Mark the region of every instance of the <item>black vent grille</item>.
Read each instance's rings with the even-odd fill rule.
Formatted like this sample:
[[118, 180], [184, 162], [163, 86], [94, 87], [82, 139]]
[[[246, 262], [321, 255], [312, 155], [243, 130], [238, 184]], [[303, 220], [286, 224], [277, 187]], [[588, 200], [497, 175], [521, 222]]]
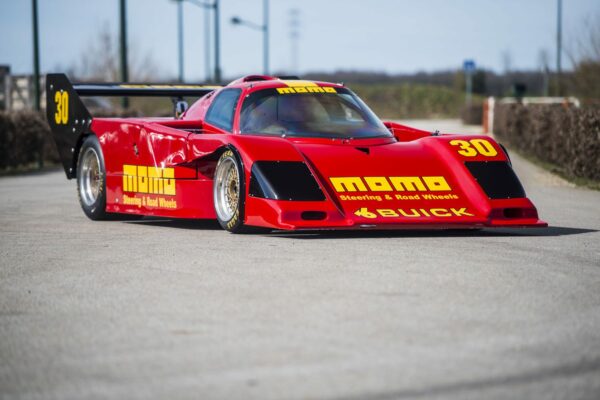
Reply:
[[525, 193], [523, 187], [510, 165], [504, 161], [492, 161], [488, 162], [466, 162], [465, 165], [470, 172], [490, 199], [504, 199], [521, 198], [525, 197]]
[[308, 168], [303, 162], [273, 161], [257, 161], [252, 166], [249, 192], [250, 196], [279, 200], [308, 201], [324, 201], [325, 197], [318, 184]]

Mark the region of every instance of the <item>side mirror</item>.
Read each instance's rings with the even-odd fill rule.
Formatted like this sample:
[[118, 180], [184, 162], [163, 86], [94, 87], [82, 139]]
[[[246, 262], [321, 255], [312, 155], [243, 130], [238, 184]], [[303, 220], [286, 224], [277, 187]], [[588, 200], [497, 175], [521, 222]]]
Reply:
[[182, 115], [186, 112], [188, 108], [188, 104], [186, 101], [182, 100], [177, 100], [175, 103], [174, 107], [175, 119], [180, 119]]

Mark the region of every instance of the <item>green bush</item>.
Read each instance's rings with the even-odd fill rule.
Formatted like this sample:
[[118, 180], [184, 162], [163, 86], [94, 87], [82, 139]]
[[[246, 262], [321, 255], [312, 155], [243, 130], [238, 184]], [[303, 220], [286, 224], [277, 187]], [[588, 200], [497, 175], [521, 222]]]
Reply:
[[[430, 118], [456, 118], [460, 115], [464, 102], [464, 94], [448, 87], [419, 84], [353, 84], [348, 86], [361, 97], [378, 116], [387, 119]], [[480, 100], [476, 96], [474, 102]]]
[[600, 106], [594, 106], [577, 108], [560, 105], [542, 105], [498, 104], [494, 112], [494, 134], [501, 140], [506, 142], [518, 150], [534, 156], [542, 161], [557, 165], [563, 173], [571, 177], [583, 178], [600, 181]]
[[41, 167], [45, 164], [54, 164], [59, 162], [58, 154], [52, 139], [49, 127], [41, 113], [31, 111], [10, 112], [0, 112], [0, 169], [14, 168], [35, 165]]
[[483, 104], [479, 102], [478, 103], [474, 103], [469, 106], [466, 106], [461, 109], [461, 119], [464, 124], [471, 125], [482, 125], [483, 121]]

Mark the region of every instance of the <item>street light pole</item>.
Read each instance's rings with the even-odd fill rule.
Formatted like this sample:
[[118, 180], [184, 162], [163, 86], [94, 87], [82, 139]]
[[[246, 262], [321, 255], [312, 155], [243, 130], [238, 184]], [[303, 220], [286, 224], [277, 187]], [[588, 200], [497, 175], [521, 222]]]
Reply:
[[[128, 75], [127, 52], [127, 42], [126, 19], [126, 0], [120, 0], [120, 53], [121, 75], [121, 82], [128, 82]], [[129, 105], [128, 97], [122, 97], [122, 108], [127, 109]]]
[[215, 28], [214, 26], [215, 32], [214, 31], [215, 39], [215, 64], [214, 77], [215, 83], [220, 83], [221, 79], [220, 56], [220, 26], [219, 21], [220, 23], [219, 8], [219, 0], [214, 0], [214, 22]]
[[178, 2], [178, 19], [179, 31], [178, 35], [179, 47], [179, 80], [183, 83], [183, 18], [182, 3], [186, 1], [197, 6], [205, 9], [204, 19], [205, 25], [205, 48], [206, 58], [205, 63], [207, 78], [207, 80], [211, 80], [210, 73], [210, 45], [209, 22], [209, 15], [208, 10], [213, 8], [214, 14], [214, 20], [215, 30], [214, 34], [215, 38], [215, 60], [214, 81], [218, 82], [221, 80], [220, 65], [220, 58], [219, 11], [219, 0], [215, 0], [211, 3], [200, 0], [172, 0]]
[[269, 72], [269, 18], [268, 20], [269, 12], [269, 0], [263, 0], [263, 26], [240, 18], [236, 16], [231, 18], [231, 23], [235, 25], [244, 25], [253, 29], [262, 31], [264, 36], [263, 37], [263, 74], [268, 76]]
[[206, 81], [209, 82], [211, 81], [211, 66], [210, 31], [210, 11], [208, 7], [204, 7], [204, 14], [205, 36], [205, 41], [204, 45], [205, 49], [205, 67]]
[[263, 36], [264, 34], [263, 41], [263, 58], [264, 56], [263, 65], [264, 75], [269, 75], [269, 0], [263, 0]]
[[557, 60], [556, 58], [557, 66], [557, 84], [558, 96], [562, 95], [562, 76], [561, 78], [562, 72], [561, 64], [562, 42], [562, 0], [557, 0]]
[[38, 9], [37, 0], [32, 0], [32, 14], [33, 36], [33, 58], [34, 100], [34, 104], [35, 110], [40, 111], [40, 80], [39, 45], [38, 18]]
[[184, 46], [183, 42], [184, 38], [183, 27], [183, 0], [177, 0], [177, 8], [178, 30], [178, 81], [182, 84], [184, 81]]

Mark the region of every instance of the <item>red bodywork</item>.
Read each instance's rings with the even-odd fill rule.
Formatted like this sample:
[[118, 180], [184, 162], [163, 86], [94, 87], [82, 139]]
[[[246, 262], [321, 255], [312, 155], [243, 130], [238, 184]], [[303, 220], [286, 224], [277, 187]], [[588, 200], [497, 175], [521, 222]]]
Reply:
[[[228, 147], [237, 150], [244, 167], [246, 182], [250, 182], [250, 171], [255, 161], [300, 161], [306, 164], [317, 181], [325, 197], [325, 201], [294, 201], [265, 199], [249, 195], [249, 184], [245, 185], [245, 224], [276, 229], [427, 228], [467, 228], [521, 226], [547, 226], [538, 217], [535, 207], [528, 198], [490, 199], [465, 166], [465, 162], [509, 161], [505, 152], [494, 140], [487, 136], [437, 135], [391, 122], [385, 123], [395, 137], [370, 139], [337, 139], [260, 136], [239, 133], [239, 117], [242, 101], [237, 102], [232, 133], [203, 122], [208, 108], [219, 90], [199, 99], [180, 119], [134, 118], [120, 119], [94, 118], [90, 128], [97, 136], [102, 148], [106, 167], [107, 211], [177, 218], [216, 218], [213, 202], [213, 173], [219, 154]], [[241, 99], [253, 91], [286, 86], [285, 81], [274, 79], [246, 82], [239, 80], [227, 86], [242, 89]], [[154, 180], [154, 190], [138, 187], [151, 179], [152, 172], [161, 176]], [[318, 82], [320, 87], [342, 87], [334, 84]], [[331, 178], [343, 178], [335, 186]], [[318, 220], [307, 216], [319, 215]], [[473, 146], [475, 139], [481, 146]]]

